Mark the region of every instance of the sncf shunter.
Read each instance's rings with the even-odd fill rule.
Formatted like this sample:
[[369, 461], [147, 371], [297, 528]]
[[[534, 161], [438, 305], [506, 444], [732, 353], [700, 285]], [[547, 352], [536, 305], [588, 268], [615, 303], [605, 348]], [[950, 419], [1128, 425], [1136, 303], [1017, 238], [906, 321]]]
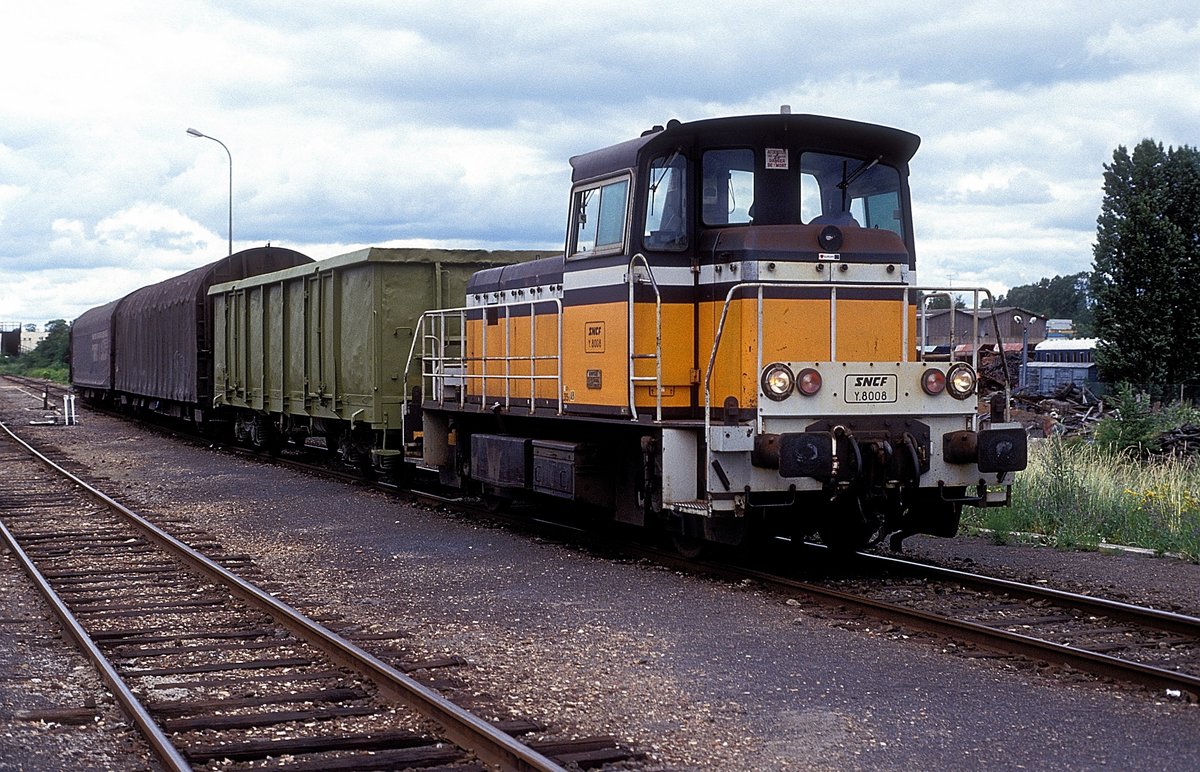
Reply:
[[[919, 137], [893, 128], [787, 112], [666, 124], [620, 144], [575, 157], [564, 254], [482, 271], [470, 278], [464, 307], [427, 312], [421, 319], [408, 372], [420, 375], [421, 467], [497, 500], [535, 493], [574, 502], [574, 511], [604, 513], [626, 523], [668, 526], [683, 544], [738, 543], [755, 530], [801, 537], [815, 532], [837, 547], [862, 547], [891, 533], [894, 542], [917, 531], [950, 537], [957, 529], [962, 505], [1003, 505], [1026, 458], [1025, 432], [1007, 421], [1007, 392], [980, 422], [974, 353], [964, 361], [926, 361], [919, 322], [921, 305], [946, 292], [918, 286], [908, 176]], [[955, 333], [960, 341], [978, 340], [983, 289], [954, 289], [972, 300]]]

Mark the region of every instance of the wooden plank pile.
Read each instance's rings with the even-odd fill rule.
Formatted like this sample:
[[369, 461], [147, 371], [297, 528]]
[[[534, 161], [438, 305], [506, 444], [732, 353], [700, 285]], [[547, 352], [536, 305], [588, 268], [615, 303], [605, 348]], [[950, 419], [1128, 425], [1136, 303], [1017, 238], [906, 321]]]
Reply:
[[1180, 427], [1169, 430], [1160, 435], [1157, 454], [1162, 455], [1184, 456], [1200, 454], [1200, 426], [1189, 423]]
[[1013, 392], [1013, 419], [1025, 425], [1031, 437], [1048, 437], [1054, 435], [1073, 437], [1091, 435], [1097, 423], [1112, 412], [1111, 408], [1085, 387], [1075, 384], [1061, 387], [1047, 396], [1030, 390]]

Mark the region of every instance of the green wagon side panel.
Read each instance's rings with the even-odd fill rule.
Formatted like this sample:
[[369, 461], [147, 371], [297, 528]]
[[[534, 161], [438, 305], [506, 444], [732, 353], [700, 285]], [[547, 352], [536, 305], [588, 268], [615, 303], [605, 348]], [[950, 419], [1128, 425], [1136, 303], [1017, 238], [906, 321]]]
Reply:
[[215, 368], [214, 403], [299, 417], [368, 423], [374, 429], [398, 429], [405, 392], [420, 383], [417, 373], [405, 384], [402, 376], [419, 316], [428, 309], [463, 306], [467, 281], [477, 270], [544, 257], [546, 252], [369, 248], [303, 266], [214, 286]]

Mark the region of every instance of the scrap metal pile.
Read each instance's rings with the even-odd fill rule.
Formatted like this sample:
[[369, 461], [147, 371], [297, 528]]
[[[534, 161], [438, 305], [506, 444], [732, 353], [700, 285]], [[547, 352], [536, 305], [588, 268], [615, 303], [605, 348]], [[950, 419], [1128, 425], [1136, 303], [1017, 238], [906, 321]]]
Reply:
[[[988, 348], [979, 351], [980, 412], [987, 412], [991, 394], [1004, 391], [1006, 373], [1012, 392], [1012, 418], [1024, 425], [1030, 437], [1060, 436], [1070, 438], [1086, 438], [1092, 436], [1098, 424], [1105, 418], [1117, 416], [1117, 407], [1082, 384], [1069, 384], [1045, 393], [1031, 387], [1018, 388], [1021, 362], [1020, 351], [1006, 351], [1001, 355]], [[1192, 455], [1200, 457], [1200, 425], [1187, 423], [1181, 426], [1166, 430], [1153, 442], [1147, 444], [1144, 452], [1155, 457]]]

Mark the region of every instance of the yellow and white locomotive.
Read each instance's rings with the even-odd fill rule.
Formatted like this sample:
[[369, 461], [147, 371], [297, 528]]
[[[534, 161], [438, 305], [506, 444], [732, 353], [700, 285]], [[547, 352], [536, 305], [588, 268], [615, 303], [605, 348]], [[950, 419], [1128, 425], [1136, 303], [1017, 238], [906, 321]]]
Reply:
[[[1026, 456], [1025, 432], [1006, 420], [1008, 394], [995, 401], [986, 426], [977, 414], [975, 361], [926, 361], [919, 328], [921, 306], [940, 291], [917, 287], [907, 167], [920, 138], [902, 131], [853, 121], [787, 113], [668, 123], [627, 142], [575, 157], [565, 247], [560, 254], [373, 248], [320, 261], [273, 247], [248, 250], [89, 311], [72, 328], [73, 381], [86, 397], [184, 418], [265, 448], [319, 436], [348, 463], [403, 478], [413, 472], [435, 473], [441, 481], [498, 501], [535, 493], [573, 504], [571, 511], [670, 529], [686, 548], [708, 541], [739, 544], [751, 531], [799, 536], [817, 532], [830, 544], [855, 548], [892, 533], [894, 542], [913, 532], [954, 535], [962, 505], [1003, 505]], [[974, 297], [960, 340], [977, 341], [981, 290], [955, 290]]]
[[[955, 534], [962, 505], [1007, 504], [1013, 473], [1025, 468], [1025, 433], [1006, 419], [1008, 397], [996, 402], [986, 429], [977, 414], [975, 361], [926, 361], [919, 341], [919, 307], [937, 291], [918, 287], [907, 169], [920, 138], [894, 128], [784, 111], [777, 115], [722, 118], [656, 127], [636, 139], [575, 157], [564, 254], [480, 271], [467, 284], [465, 306], [422, 315], [409, 362], [410, 378], [420, 372], [420, 467], [436, 471], [443, 480], [501, 499], [532, 491], [590, 506], [626, 523], [662, 522], [685, 540], [738, 543], [753, 529], [796, 536], [817, 532], [830, 544], [855, 548], [892, 533], [897, 541], [910, 533]], [[978, 334], [979, 313], [964, 313], [964, 339]], [[974, 296], [976, 312], [987, 290], [955, 289]]]

